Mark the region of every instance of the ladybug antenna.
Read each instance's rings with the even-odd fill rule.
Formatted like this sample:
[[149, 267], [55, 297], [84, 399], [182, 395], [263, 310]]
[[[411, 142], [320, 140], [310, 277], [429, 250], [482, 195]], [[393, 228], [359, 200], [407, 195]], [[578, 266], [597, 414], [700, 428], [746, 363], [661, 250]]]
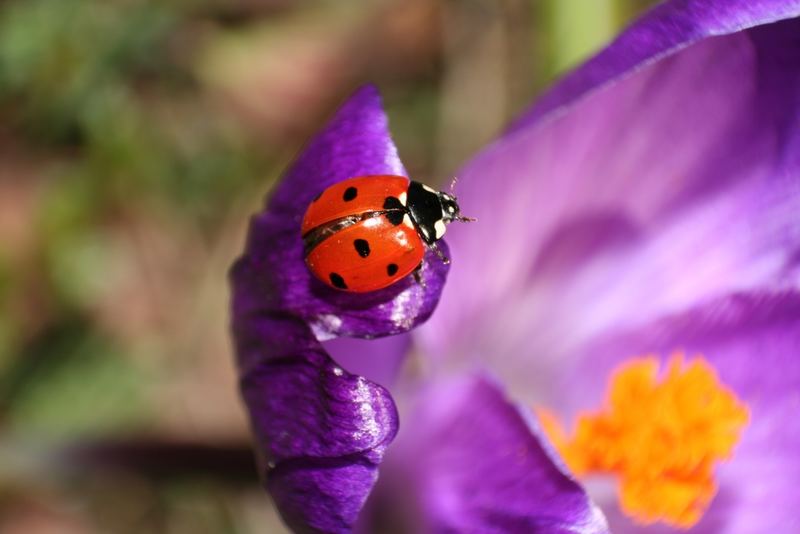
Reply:
[[[439, 199], [441, 203], [443, 212], [443, 219], [446, 224], [452, 221], [469, 222], [473, 222], [478, 219], [461, 215], [459, 206], [456, 197], [451, 193], [439, 192]], [[454, 177], [451, 186], [451, 192], [455, 185], [457, 177]]]
[[454, 195], [456, 186], [458, 181], [458, 177], [454, 176], [451, 181], [450, 185], [449, 190], [452, 195]]
[[[476, 222], [478, 218], [464, 216], [459, 214], [455, 219], [460, 222]], [[454, 197], [454, 191], [458, 181], [458, 176], [453, 176], [450, 186], [450, 192]]]

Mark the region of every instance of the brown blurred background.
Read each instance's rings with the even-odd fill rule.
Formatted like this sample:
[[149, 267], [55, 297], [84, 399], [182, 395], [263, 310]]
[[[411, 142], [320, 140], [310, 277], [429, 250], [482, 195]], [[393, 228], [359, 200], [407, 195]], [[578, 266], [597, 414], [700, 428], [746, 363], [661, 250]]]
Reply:
[[650, 2], [643, 0], [19, 0], [0, 3], [0, 504], [0, 533], [216, 533], [285, 532], [258, 483], [249, 448], [249, 435], [237, 394], [227, 327], [227, 269], [242, 246], [246, 222], [292, 156], [342, 99], [360, 83], [372, 80], [382, 88], [396, 141], [411, 176], [433, 184], [447, 181], [459, 165], [560, 74], [598, 48]]

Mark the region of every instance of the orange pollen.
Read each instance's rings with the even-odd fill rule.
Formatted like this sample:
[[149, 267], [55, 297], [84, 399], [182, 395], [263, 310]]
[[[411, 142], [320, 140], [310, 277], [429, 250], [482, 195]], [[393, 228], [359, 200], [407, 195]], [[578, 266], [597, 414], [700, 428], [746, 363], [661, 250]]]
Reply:
[[573, 435], [569, 437], [554, 416], [546, 410], [537, 410], [544, 430], [568, 466], [579, 476], [590, 474], [616, 474], [619, 478], [620, 508], [638, 524], [662, 522], [675, 527], [688, 528], [697, 523], [707, 509], [718, 489], [714, 476], [716, 462], [729, 459], [749, 418], [748, 408], [719, 381], [713, 368], [700, 356], [686, 363], [682, 354], [673, 354], [662, 376], [658, 372], [658, 359], [654, 356], [633, 359], [620, 366], [612, 373], [603, 409], [596, 412], [579, 414]]

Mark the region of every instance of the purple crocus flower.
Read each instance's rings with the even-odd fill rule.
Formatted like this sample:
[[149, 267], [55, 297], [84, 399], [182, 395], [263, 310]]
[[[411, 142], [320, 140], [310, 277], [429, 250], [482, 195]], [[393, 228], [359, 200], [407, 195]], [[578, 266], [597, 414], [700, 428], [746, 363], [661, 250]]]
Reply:
[[[450, 230], [451, 271], [429, 252], [425, 260], [422, 286], [409, 279], [379, 292], [359, 296], [332, 290], [312, 279], [303, 262], [299, 226], [306, 205], [323, 188], [349, 177], [372, 174], [404, 174], [374, 88], [359, 90], [299, 156], [252, 225], [245, 253], [233, 268], [233, 327], [245, 398], [256, 437], [265, 483], [288, 525], [301, 532], [348, 532], [356, 528], [424, 532], [606, 532], [606, 522], [531, 415], [534, 405], [548, 407], [565, 423], [602, 405], [602, 395], [620, 363], [639, 355], [699, 354], [727, 393], [748, 410], [749, 422], [728, 461], [713, 465], [714, 495], [692, 532], [800, 532], [800, 417], [800, 348], [798, 279], [800, 190], [800, 19], [800, 0], [677, 0], [660, 5], [547, 94], [459, 173], [459, 199], [464, 211], [480, 223]], [[616, 491], [591, 491], [616, 533], [641, 528], [618, 506]], [[418, 378], [397, 382], [395, 373], [411, 343], [424, 364]], [[377, 381], [390, 387], [403, 408], [403, 426], [398, 435], [398, 411], [391, 395]], [[413, 330], [413, 334], [368, 341], [336, 338], [376, 338]]]

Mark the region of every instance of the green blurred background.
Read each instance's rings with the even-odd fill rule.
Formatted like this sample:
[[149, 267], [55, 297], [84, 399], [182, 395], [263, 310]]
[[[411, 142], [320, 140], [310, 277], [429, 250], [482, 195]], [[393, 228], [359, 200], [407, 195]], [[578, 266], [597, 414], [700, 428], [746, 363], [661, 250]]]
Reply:
[[19, 0], [0, 3], [0, 405], [0, 531], [4, 533], [220, 533], [285, 532], [257, 480], [250, 453], [246, 422], [238, 399], [227, 331], [227, 269], [242, 246], [246, 222], [282, 169], [336, 105], [361, 82], [373, 81], [382, 88], [397, 144], [411, 176], [433, 184], [446, 181], [462, 163], [557, 76], [597, 49], [650, 2], [643, 0]]

